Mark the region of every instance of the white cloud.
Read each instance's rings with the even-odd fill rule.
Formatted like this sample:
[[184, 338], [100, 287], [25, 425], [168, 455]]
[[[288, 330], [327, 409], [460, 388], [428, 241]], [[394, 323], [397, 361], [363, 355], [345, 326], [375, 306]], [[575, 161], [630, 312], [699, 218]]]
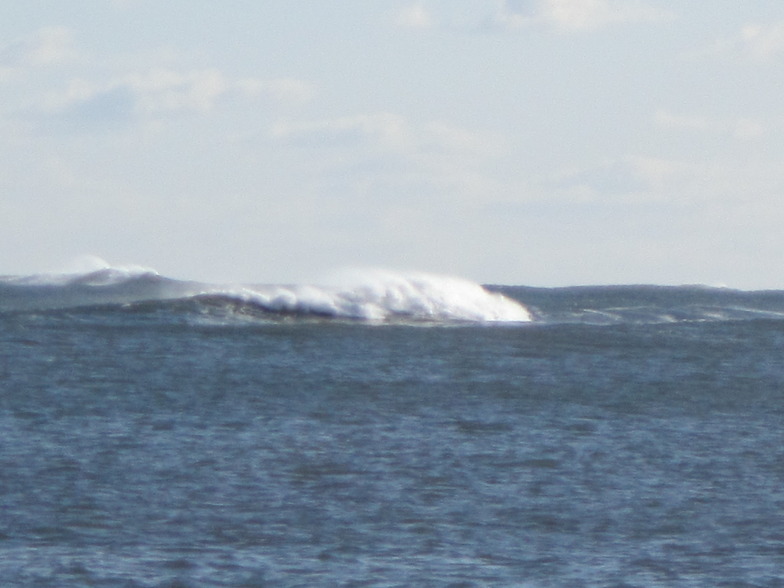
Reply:
[[228, 91], [228, 83], [223, 74], [216, 70], [212, 69], [182, 73], [164, 69], [138, 74], [131, 74], [116, 84], [121, 87], [127, 87], [135, 96], [137, 109], [146, 114], [154, 115], [168, 112], [189, 111], [207, 112], [212, 109], [217, 99]]
[[282, 102], [305, 102], [311, 99], [316, 91], [313, 85], [305, 81], [292, 78], [285, 78], [269, 80], [265, 80], [254, 78], [246, 78], [235, 81], [234, 87], [241, 92], [253, 96], [266, 96]]
[[504, 147], [500, 137], [475, 132], [440, 121], [432, 121], [424, 127], [425, 144], [431, 144], [456, 152], [470, 153], [474, 156], [492, 156], [500, 154]]
[[560, 195], [562, 199], [587, 202], [616, 202], [620, 201], [633, 202], [668, 201], [671, 197], [671, 187], [688, 177], [688, 170], [682, 163], [665, 159], [637, 156], [628, 156], [623, 158], [607, 160], [597, 165], [575, 169], [565, 170], [550, 182], [550, 186], [561, 191]]
[[297, 143], [322, 144], [355, 146], [369, 142], [380, 147], [395, 149], [404, 147], [411, 139], [411, 130], [406, 120], [401, 116], [389, 113], [376, 113], [378, 114], [360, 115], [310, 122], [281, 122], [275, 125], [272, 130], [273, 137]]
[[769, 59], [783, 52], [784, 52], [784, 20], [779, 22], [766, 25], [756, 24], [749, 24], [743, 27], [737, 38], [729, 44], [739, 50], [745, 55], [754, 59], [763, 60]]
[[755, 139], [763, 136], [766, 132], [766, 126], [758, 120], [744, 117], [734, 121], [732, 127], [732, 132], [735, 137], [742, 140], [751, 139]]
[[707, 56], [722, 55], [747, 60], [762, 62], [772, 60], [784, 53], [784, 20], [767, 24], [749, 23], [742, 26], [738, 32], [731, 36], [722, 38], [706, 48], [691, 53], [691, 55], [698, 58]]
[[741, 38], [747, 52], [754, 57], [762, 59], [766, 59], [784, 51], [784, 21], [767, 25], [748, 25], [744, 27], [741, 32]]
[[713, 118], [702, 115], [680, 115], [659, 109], [655, 115], [655, 121], [657, 125], [666, 128], [718, 135], [726, 135], [741, 140], [750, 140], [759, 138], [766, 134], [767, 130], [777, 124], [748, 117], [739, 117], [732, 119], [725, 119]]
[[397, 15], [396, 24], [402, 27], [424, 29], [431, 27], [432, 23], [432, 19], [430, 13], [421, 5], [415, 4], [406, 7], [400, 10]]
[[0, 79], [7, 77], [16, 71], [24, 68], [49, 66], [69, 62], [77, 56], [73, 43], [73, 35], [70, 29], [63, 27], [45, 27], [28, 36], [18, 39], [0, 47]]
[[665, 188], [674, 182], [682, 180], [688, 172], [687, 166], [681, 162], [669, 159], [656, 158], [652, 157], [631, 157], [628, 160], [639, 176], [644, 181], [651, 187], [656, 188]]
[[57, 64], [66, 62], [74, 58], [76, 54], [73, 44], [73, 35], [69, 29], [62, 27], [47, 27], [39, 30], [29, 45], [26, 60], [33, 65], [40, 66]]
[[336, 181], [351, 184], [355, 189], [364, 190], [371, 186], [374, 193], [398, 194], [401, 198], [405, 195], [435, 189], [437, 194], [445, 195], [452, 199], [485, 197], [497, 188], [497, 181], [484, 171], [484, 164], [506, 153], [506, 144], [501, 138], [492, 134], [471, 131], [442, 121], [415, 123], [400, 115], [392, 113], [374, 113], [308, 122], [280, 122], [271, 129], [271, 137], [290, 146], [317, 150], [313, 159], [319, 163], [309, 172], [322, 177], [317, 181]]
[[85, 121], [107, 122], [111, 120], [118, 122], [136, 117], [156, 118], [179, 113], [206, 113], [212, 110], [220, 99], [233, 96], [266, 96], [279, 101], [304, 100], [312, 91], [308, 84], [293, 79], [275, 80], [263, 80], [252, 78], [232, 80], [216, 69], [206, 69], [183, 72], [165, 68], [157, 68], [143, 72], [132, 73], [100, 83], [79, 79], [72, 80], [65, 92], [49, 95], [44, 108], [49, 114], [75, 118]]
[[312, 122], [280, 122], [271, 129], [273, 137], [297, 143], [315, 145], [336, 145], [352, 147], [372, 147], [383, 150], [419, 154], [439, 152], [460, 153], [470, 153], [472, 157], [494, 155], [500, 151], [502, 141], [497, 137], [474, 132], [440, 121], [431, 121], [422, 125], [416, 125], [402, 116], [394, 113], [376, 113], [351, 116]]
[[705, 116], [695, 115], [677, 115], [665, 110], [659, 109], [655, 114], [655, 121], [659, 126], [677, 129], [683, 129], [704, 132], [714, 132], [721, 131], [721, 126], [715, 121]]
[[510, 31], [526, 26], [539, 24], [553, 27], [562, 31], [592, 31], [613, 25], [637, 22], [652, 22], [670, 19], [674, 16], [671, 13], [638, 0], [539, 0], [535, 2], [524, 2], [512, 0], [507, 0], [502, 3], [496, 19], [496, 26]]

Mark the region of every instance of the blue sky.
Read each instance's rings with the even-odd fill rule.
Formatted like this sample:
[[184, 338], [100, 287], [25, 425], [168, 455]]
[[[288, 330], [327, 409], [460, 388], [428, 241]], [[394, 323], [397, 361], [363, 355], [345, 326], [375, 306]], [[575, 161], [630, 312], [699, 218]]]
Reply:
[[8, 3], [0, 30], [0, 275], [51, 271], [84, 254], [151, 267], [168, 276], [224, 282], [304, 282], [344, 266], [370, 266], [454, 274], [485, 283], [552, 285], [627, 283], [699, 283], [746, 288], [784, 288], [784, 8], [778, 0], [688, 2], [641, 0], [408, 0], [262, 1], [46, 0]]

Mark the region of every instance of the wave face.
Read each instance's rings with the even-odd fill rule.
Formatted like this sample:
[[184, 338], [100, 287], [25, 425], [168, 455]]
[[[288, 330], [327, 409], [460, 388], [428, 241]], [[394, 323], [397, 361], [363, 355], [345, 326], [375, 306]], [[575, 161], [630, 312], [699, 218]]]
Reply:
[[8, 276], [0, 278], [0, 312], [26, 312], [80, 309], [97, 307], [108, 308], [154, 310], [269, 319], [299, 317], [325, 317], [376, 322], [528, 322], [532, 317], [523, 304], [464, 279], [421, 273], [400, 273], [377, 270], [367, 270], [343, 276], [339, 283], [328, 285], [250, 285], [228, 286], [170, 279], [144, 268], [102, 267], [83, 272], [24, 276]]

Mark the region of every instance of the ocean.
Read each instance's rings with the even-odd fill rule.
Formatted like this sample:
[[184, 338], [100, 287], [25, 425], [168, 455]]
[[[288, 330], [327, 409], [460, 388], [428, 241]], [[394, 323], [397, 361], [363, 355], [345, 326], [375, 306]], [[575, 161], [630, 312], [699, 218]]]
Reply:
[[752, 292], [702, 287], [619, 286], [556, 288], [481, 285], [445, 276], [367, 271], [324, 285], [212, 285], [166, 278], [141, 268], [107, 268], [76, 274], [0, 277], [0, 581], [3, 586], [192, 587], [310, 586], [739, 587], [784, 586], [784, 291]]

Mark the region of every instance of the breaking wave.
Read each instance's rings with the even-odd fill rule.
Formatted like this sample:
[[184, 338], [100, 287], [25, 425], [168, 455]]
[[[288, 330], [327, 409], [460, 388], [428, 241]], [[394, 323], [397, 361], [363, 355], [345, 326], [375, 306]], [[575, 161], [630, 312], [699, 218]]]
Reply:
[[150, 269], [135, 266], [117, 267], [94, 263], [84, 271], [0, 277], [0, 312], [28, 312], [100, 307], [163, 307], [215, 312], [220, 310], [237, 315], [271, 318], [296, 316], [327, 317], [378, 322], [408, 321], [529, 322], [532, 316], [523, 305], [499, 293], [490, 291], [478, 284], [459, 278], [422, 273], [404, 273], [376, 270], [367, 270], [345, 274], [335, 283], [324, 285], [220, 285], [167, 278]]

